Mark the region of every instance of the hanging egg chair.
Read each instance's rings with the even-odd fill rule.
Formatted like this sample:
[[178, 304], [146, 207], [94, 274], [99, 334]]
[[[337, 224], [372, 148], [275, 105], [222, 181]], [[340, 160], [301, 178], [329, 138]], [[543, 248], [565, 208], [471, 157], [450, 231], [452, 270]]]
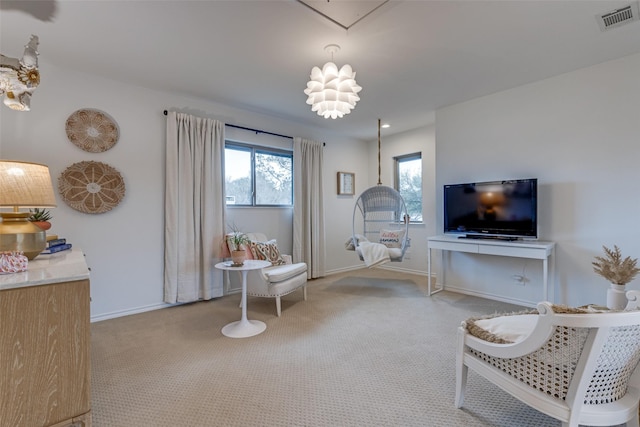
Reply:
[[380, 178], [380, 120], [378, 120], [378, 184], [365, 190], [358, 198], [353, 210], [351, 243], [347, 248], [356, 251], [360, 259], [364, 261], [367, 266], [371, 267], [379, 265], [389, 261], [396, 262], [401, 262], [409, 245], [409, 216], [404, 200], [399, 192], [393, 188], [382, 185]]
[[352, 224], [353, 232], [352, 237], [356, 251], [360, 259], [364, 261], [374, 262], [378, 259], [396, 262], [401, 262], [409, 245], [409, 235], [408, 231], [409, 222], [405, 203], [399, 192], [388, 186], [379, 185], [365, 190], [358, 198], [354, 207]]

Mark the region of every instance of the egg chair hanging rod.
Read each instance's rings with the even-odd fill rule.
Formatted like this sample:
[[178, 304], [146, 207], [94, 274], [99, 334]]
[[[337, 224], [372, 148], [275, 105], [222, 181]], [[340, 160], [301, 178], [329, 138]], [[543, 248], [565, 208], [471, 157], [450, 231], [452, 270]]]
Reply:
[[378, 180], [377, 185], [382, 185], [381, 178], [381, 119], [378, 119]]

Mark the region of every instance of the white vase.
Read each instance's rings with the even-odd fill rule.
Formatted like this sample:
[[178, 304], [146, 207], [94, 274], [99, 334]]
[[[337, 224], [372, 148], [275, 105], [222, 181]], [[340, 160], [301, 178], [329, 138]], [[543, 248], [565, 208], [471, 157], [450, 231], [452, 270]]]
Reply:
[[626, 286], [612, 283], [607, 291], [607, 307], [612, 310], [623, 310], [626, 306], [628, 301], [626, 295]]

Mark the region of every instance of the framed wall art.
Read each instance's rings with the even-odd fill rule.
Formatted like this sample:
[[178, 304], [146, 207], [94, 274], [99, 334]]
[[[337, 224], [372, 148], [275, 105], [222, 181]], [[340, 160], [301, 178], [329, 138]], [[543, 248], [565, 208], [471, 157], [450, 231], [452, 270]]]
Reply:
[[337, 172], [337, 195], [355, 195], [355, 173], [345, 172]]

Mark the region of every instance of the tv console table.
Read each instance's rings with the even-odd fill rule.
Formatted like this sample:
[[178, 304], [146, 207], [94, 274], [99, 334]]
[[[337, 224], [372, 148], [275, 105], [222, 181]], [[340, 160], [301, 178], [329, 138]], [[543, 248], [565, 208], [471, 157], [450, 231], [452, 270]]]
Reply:
[[444, 290], [445, 286], [444, 272], [441, 279], [440, 287], [432, 290], [431, 281], [431, 262], [432, 250], [441, 250], [441, 266], [444, 270], [444, 251], [471, 253], [542, 260], [543, 266], [543, 278], [542, 301], [554, 302], [554, 289], [553, 282], [549, 287], [549, 276], [554, 277], [555, 242], [529, 240], [507, 241], [492, 239], [485, 240], [481, 239], [460, 238], [456, 236], [443, 235], [428, 237], [428, 296]]

